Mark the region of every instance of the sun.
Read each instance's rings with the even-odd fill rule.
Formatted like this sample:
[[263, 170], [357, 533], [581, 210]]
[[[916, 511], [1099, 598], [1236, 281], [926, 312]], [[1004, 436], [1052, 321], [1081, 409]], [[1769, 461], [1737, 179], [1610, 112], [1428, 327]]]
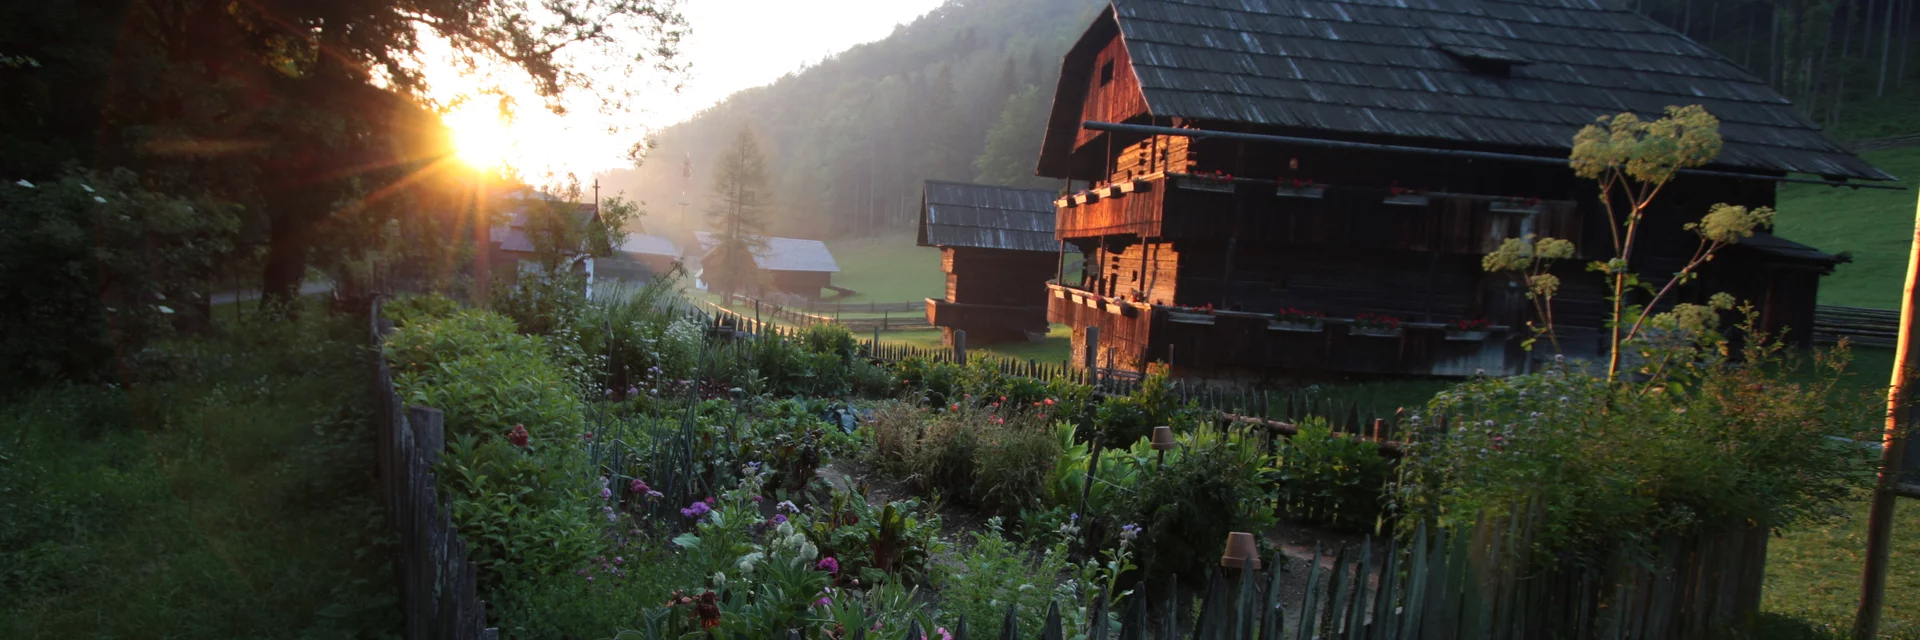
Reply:
[[453, 149], [455, 156], [464, 162], [477, 168], [492, 168], [502, 165], [513, 152], [514, 146], [511, 133], [496, 111], [481, 106], [467, 105], [443, 116], [443, 121], [451, 131]]

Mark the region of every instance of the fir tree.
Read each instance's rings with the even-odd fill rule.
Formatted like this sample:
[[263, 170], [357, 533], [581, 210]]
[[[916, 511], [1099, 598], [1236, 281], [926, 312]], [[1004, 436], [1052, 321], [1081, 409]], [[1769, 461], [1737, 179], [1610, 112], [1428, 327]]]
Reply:
[[703, 260], [703, 278], [711, 288], [723, 293], [729, 303], [735, 293], [761, 285], [761, 274], [753, 255], [766, 249], [764, 216], [770, 199], [767, 170], [758, 142], [751, 129], [743, 127], [718, 161], [714, 169], [713, 200], [706, 216], [718, 242]]

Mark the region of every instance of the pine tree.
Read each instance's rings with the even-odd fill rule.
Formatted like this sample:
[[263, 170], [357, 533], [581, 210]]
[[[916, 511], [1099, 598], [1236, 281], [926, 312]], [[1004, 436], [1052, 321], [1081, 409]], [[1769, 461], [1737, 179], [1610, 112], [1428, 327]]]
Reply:
[[999, 89], [996, 96], [996, 101], [1003, 101], [1008, 97], [1019, 91], [1021, 87], [1015, 62], [1013, 57], [1010, 53], [1006, 58], [1002, 74], [998, 85]]
[[753, 255], [766, 249], [764, 216], [770, 200], [767, 169], [758, 142], [751, 129], [743, 127], [718, 161], [714, 169], [713, 200], [706, 217], [718, 243], [702, 260], [703, 278], [710, 287], [723, 293], [729, 303], [735, 293], [759, 286], [762, 277]]

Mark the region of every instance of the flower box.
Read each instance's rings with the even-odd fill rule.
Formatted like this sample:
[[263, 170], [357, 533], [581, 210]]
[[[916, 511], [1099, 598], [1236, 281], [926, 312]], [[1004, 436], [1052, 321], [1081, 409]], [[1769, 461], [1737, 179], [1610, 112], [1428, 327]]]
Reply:
[[1429, 196], [1420, 194], [1397, 194], [1388, 196], [1383, 200], [1383, 204], [1397, 206], [1427, 206], [1430, 202]]
[[1108, 301], [1103, 304], [1103, 311], [1112, 314], [1121, 314], [1124, 305], [1116, 302]]
[[1283, 186], [1276, 187], [1276, 195], [1280, 197], [1310, 199], [1323, 199], [1326, 187], [1322, 185], [1296, 186]]
[[1110, 185], [1096, 190], [1094, 192], [1103, 199], [1116, 198], [1125, 194], [1126, 192], [1122, 191], [1118, 185]]
[[1071, 208], [1077, 206], [1073, 197], [1067, 196], [1055, 200], [1054, 204], [1056, 208]]
[[1120, 183], [1116, 186], [1121, 193], [1130, 193], [1151, 191], [1152, 183], [1146, 180], [1140, 179], [1132, 179]]
[[1180, 176], [1175, 179], [1174, 186], [1183, 189], [1219, 193], [1235, 193], [1235, 185], [1230, 179], [1222, 180], [1204, 178], [1192, 176]]
[[1211, 314], [1195, 312], [1175, 311], [1168, 311], [1168, 321], [1178, 323], [1200, 325], [1215, 325], [1215, 317]]
[[1319, 333], [1323, 331], [1323, 325], [1315, 323], [1311, 323], [1279, 320], [1270, 320], [1268, 323], [1268, 329], [1273, 331], [1303, 333]]
[[1353, 327], [1350, 331], [1350, 335], [1363, 337], [1380, 338], [1400, 338], [1405, 330], [1398, 328], [1368, 327]]
[[1089, 191], [1084, 191], [1073, 195], [1073, 201], [1078, 205], [1084, 205], [1096, 202], [1100, 199], [1099, 194]]
[[1490, 332], [1485, 330], [1471, 331], [1447, 330], [1445, 337], [1445, 341], [1456, 342], [1476, 342], [1488, 340]]

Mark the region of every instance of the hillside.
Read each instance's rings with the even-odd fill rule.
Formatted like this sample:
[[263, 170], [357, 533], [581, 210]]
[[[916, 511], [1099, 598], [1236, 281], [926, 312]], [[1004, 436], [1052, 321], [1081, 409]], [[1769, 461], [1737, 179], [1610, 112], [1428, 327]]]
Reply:
[[[877, 42], [860, 45], [766, 86], [741, 91], [687, 121], [660, 131], [643, 167], [601, 175], [602, 185], [650, 203], [646, 226], [656, 233], [680, 228], [684, 192], [689, 223], [698, 227], [711, 183], [715, 150], [742, 127], [751, 128], [761, 140], [773, 181], [772, 233], [818, 238], [883, 235], [912, 225], [924, 178], [978, 180], [1013, 186], [1046, 186], [1030, 176], [1062, 56], [1102, 4], [1096, 0], [953, 0]], [[689, 158], [694, 171], [690, 181], [681, 173]]]
[[1818, 185], [1786, 184], [1779, 189], [1777, 234], [1834, 253], [1847, 252], [1853, 259], [1822, 282], [1820, 300], [1824, 304], [1886, 308], [1898, 307], [1911, 244], [1916, 202], [1920, 192], [1920, 147], [1864, 152], [1860, 156], [1902, 179], [1907, 191], [1837, 189]]

